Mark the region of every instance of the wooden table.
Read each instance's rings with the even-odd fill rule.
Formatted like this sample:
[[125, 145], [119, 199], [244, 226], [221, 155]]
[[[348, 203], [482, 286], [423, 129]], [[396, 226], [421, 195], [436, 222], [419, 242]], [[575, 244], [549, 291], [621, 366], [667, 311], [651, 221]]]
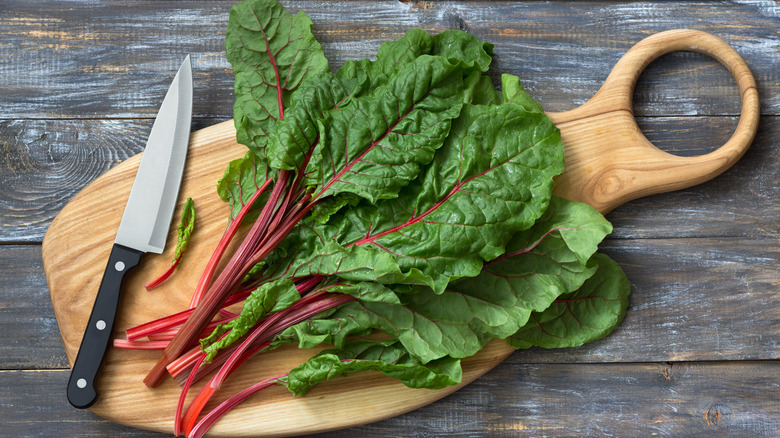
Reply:
[[[314, 30], [335, 70], [346, 60], [371, 56], [383, 40], [398, 37], [412, 26], [435, 32], [458, 27], [496, 44], [493, 74], [516, 73], [548, 111], [565, 111], [581, 104], [595, 93], [616, 61], [636, 42], [651, 34], [676, 27], [706, 30], [726, 40], [744, 57], [756, 76], [762, 101], [762, 116], [757, 139], [742, 160], [717, 179], [687, 190], [636, 200], [608, 214], [616, 230], [601, 248], [621, 264], [633, 284], [632, 304], [623, 325], [610, 337], [577, 349], [520, 351], [465, 389], [410, 414], [349, 430], [349, 436], [780, 436], [780, 183], [780, 4], [769, 0], [748, 2], [555, 2], [315, 1], [283, 2], [291, 11], [305, 10], [315, 22]], [[86, 184], [116, 164], [142, 150], [156, 110], [174, 72], [187, 52], [193, 55], [195, 86], [193, 130], [232, 118], [232, 74], [224, 54], [224, 32], [231, 2], [124, 2], [4, 0], [0, 5], [0, 292], [0, 436], [157, 436], [115, 424], [69, 406], [64, 391], [69, 371], [42, 268], [40, 242], [54, 215]], [[698, 155], [723, 144], [736, 126], [740, 100], [733, 80], [723, 67], [703, 54], [673, 53], [653, 62], [642, 76], [635, 92], [634, 114], [647, 137], [663, 149], [679, 155]]]

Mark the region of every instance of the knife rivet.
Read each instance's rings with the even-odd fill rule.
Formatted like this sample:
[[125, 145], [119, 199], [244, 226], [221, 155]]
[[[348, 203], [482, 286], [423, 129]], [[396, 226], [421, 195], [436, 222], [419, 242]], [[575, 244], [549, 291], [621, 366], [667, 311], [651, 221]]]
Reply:
[[118, 261], [115, 265], [115, 269], [120, 272], [124, 270], [125, 269], [125, 265], [122, 261]]
[[81, 378], [77, 380], [76, 384], [78, 388], [84, 388], [87, 386], [87, 382], [86, 379], [82, 378]]
[[103, 320], [98, 320], [96, 323], [96, 327], [97, 329], [102, 331], [103, 330], [106, 328], [106, 322]]

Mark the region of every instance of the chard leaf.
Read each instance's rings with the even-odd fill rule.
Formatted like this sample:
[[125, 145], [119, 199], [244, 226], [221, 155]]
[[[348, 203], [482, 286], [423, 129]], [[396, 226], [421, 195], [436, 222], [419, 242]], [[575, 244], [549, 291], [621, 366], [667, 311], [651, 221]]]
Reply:
[[305, 81], [292, 96], [290, 107], [286, 109], [285, 119], [277, 122], [274, 129], [270, 133], [265, 152], [271, 168], [300, 171], [305, 167], [309, 160], [313, 147], [318, 142], [318, 121], [324, 119], [327, 112], [344, 103], [354, 91], [355, 83], [343, 82], [331, 73], [325, 73], [321, 76]]
[[464, 103], [469, 103], [475, 105], [496, 105], [503, 103], [503, 95], [496, 91], [489, 76], [474, 72], [464, 79]]
[[[329, 311], [323, 312], [315, 317], [292, 326], [283, 331], [272, 339], [271, 348], [276, 348], [285, 343], [298, 342], [298, 348], [311, 348], [325, 342], [332, 344], [337, 348], [342, 348], [347, 336], [368, 334], [372, 331], [372, 327], [361, 325], [359, 321], [349, 315], [341, 316], [337, 308]], [[327, 286], [322, 289], [332, 293], [344, 293], [352, 295], [364, 302], [395, 304], [400, 304], [400, 300], [392, 290], [382, 285], [375, 283], [346, 283], [341, 282]]]
[[502, 74], [501, 78], [502, 86], [502, 90], [504, 101], [510, 103], [520, 106], [528, 111], [535, 112], [543, 112], [543, 109], [540, 103], [533, 98], [523, 87], [518, 77], [510, 74]]
[[311, 33], [312, 21], [302, 11], [293, 16], [274, 0], [246, 0], [231, 7], [226, 35], [226, 57], [233, 67], [235, 78], [235, 91], [234, 118], [239, 142], [246, 145], [254, 152], [263, 157], [268, 135], [276, 122], [284, 118], [284, 109], [289, 103], [291, 93], [308, 77], [315, 77], [328, 71], [328, 64], [320, 45]]
[[[229, 163], [222, 178], [217, 182], [217, 192], [221, 199], [229, 204], [231, 211], [230, 220], [235, 219], [243, 207], [251, 199], [264, 183], [273, 177], [265, 161], [249, 150], [243, 158], [234, 160]], [[244, 219], [250, 221], [256, 219], [259, 212], [259, 208], [249, 212]], [[260, 197], [254, 204], [262, 206], [268, 198], [267, 194]]]
[[508, 245], [509, 253], [485, 265], [478, 277], [461, 279], [450, 284], [446, 291], [438, 295], [429, 289], [416, 287], [412, 293], [400, 295], [402, 303], [371, 303], [363, 301], [346, 305], [335, 314], [340, 318], [352, 317], [359, 327], [374, 327], [401, 341], [408, 350], [424, 362], [445, 356], [462, 358], [475, 354], [492, 338], [504, 339], [513, 334], [527, 323], [533, 310], [545, 310], [559, 295], [576, 291], [596, 270], [595, 261], [588, 262], [598, 243], [612, 230], [610, 224], [596, 211], [587, 205], [570, 201], [554, 196], [545, 214], [529, 229], [516, 234]]
[[462, 358], [474, 355], [492, 338], [507, 338], [523, 325], [517, 323], [516, 310], [512, 307], [516, 300], [496, 294], [484, 296], [464, 292], [446, 291], [438, 295], [428, 288], [420, 287], [409, 294], [404, 294], [402, 304], [362, 302], [353, 302], [345, 305], [335, 314], [342, 318], [351, 317], [361, 327], [373, 327], [400, 341], [409, 352], [425, 363], [447, 356]]
[[359, 246], [352, 246], [346, 249], [334, 240], [326, 240], [322, 246], [318, 247], [311, 253], [302, 252], [297, 255], [299, 259], [293, 262], [292, 276], [301, 277], [312, 275], [322, 275], [337, 276], [351, 281], [364, 282], [370, 282], [374, 281], [385, 284], [421, 284], [431, 287], [435, 285], [428, 275], [415, 268], [411, 268], [407, 272], [403, 272], [394, 256], [388, 252]]
[[572, 347], [605, 337], [617, 327], [625, 316], [631, 290], [630, 283], [619, 265], [604, 254], [595, 254], [592, 259], [598, 267], [596, 273], [591, 277], [576, 291], [562, 296], [555, 300], [549, 308], [541, 312], [534, 312], [530, 321], [517, 332], [507, 339], [508, 343], [516, 348], [529, 348], [533, 346], [548, 348]]
[[[250, 331], [262, 318], [270, 314], [285, 309], [301, 298], [292, 281], [286, 278], [282, 278], [262, 285], [252, 292], [245, 302], [239, 317], [225, 324], [219, 324], [208, 337], [201, 339], [201, 350], [208, 355], [204, 361], [208, 362], [212, 360], [220, 350], [228, 346]], [[226, 336], [222, 337], [226, 332]]]
[[493, 44], [481, 41], [472, 34], [459, 30], [452, 29], [443, 32], [434, 36], [431, 52], [432, 55], [441, 56], [449, 59], [453, 62], [462, 62], [465, 74], [469, 74], [474, 71], [483, 72], [487, 72], [492, 61]]
[[486, 264], [478, 276], [459, 280], [450, 285], [451, 289], [478, 294], [510, 296], [518, 300], [517, 306], [526, 310], [523, 320], [519, 322], [519, 327], [525, 323], [531, 311], [544, 311], [559, 295], [575, 291], [595, 272], [596, 266], [588, 261], [596, 251], [597, 246], [613, 229], [603, 216], [590, 206], [553, 196], [547, 210], [534, 226], [513, 236], [507, 246], [507, 253]]
[[448, 358], [424, 365], [413, 357], [395, 340], [381, 342], [369, 341], [359, 341], [348, 343], [340, 350], [326, 350], [318, 354], [305, 363], [291, 371], [288, 376], [280, 381], [296, 396], [302, 396], [313, 387], [323, 381], [357, 372], [371, 370], [381, 372], [388, 376], [399, 380], [408, 387], [419, 388], [439, 389], [460, 383], [462, 374], [459, 360]]
[[351, 193], [374, 202], [396, 196], [399, 190], [419, 173], [420, 165], [430, 161], [436, 149], [440, 147], [449, 131], [451, 122], [460, 112], [463, 85], [460, 69], [441, 57], [421, 56], [411, 63], [399, 69], [386, 86], [379, 87], [370, 95], [354, 99], [345, 107], [330, 112], [328, 118], [320, 122], [320, 140], [306, 169], [306, 185], [314, 188], [313, 201], [341, 193]]
[[348, 294], [354, 296], [358, 299], [365, 302], [373, 302], [382, 303], [399, 304], [400, 300], [392, 290], [381, 284], [370, 282], [361, 282], [357, 283], [341, 281], [323, 286], [321, 290], [331, 293], [337, 293]]
[[342, 348], [348, 336], [363, 335], [369, 334], [374, 328], [362, 326], [355, 318], [348, 315], [344, 316], [321, 315], [323, 316], [303, 321], [290, 327], [282, 332], [273, 339], [271, 348], [275, 348], [286, 343], [297, 343], [300, 349], [309, 349], [324, 343], [331, 344], [337, 348]]
[[[541, 113], [531, 113], [511, 104], [491, 107], [466, 105], [463, 112], [453, 125], [451, 134], [423, 175], [408, 186], [397, 199], [387, 200], [375, 205], [364, 203], [332, 219], [328, 224], [316, 228], [315, 234], [322, 240], [323, 250], [313, 252], [310, 258], [299, 266], [296, 275], [317, 274], [333, 274], [333, 266], [365, 267], [335, 274], [347, 279], [361, 281], [370, 280], [361, 274], [372, 274], [381, 253], [387, 253], [378, 276], [391, 272], [386, 265], [395, 260], [403, 273], [419, 278], [418, 271], [430, 280], [415, 283], [432, 285], [436, 292], [442, 292], [450, 280], [479, 274], [484, 260], [490, 260], [504, 253], [506, 243], [513, 233], [531, 226], [547, 207], [552, 190], [552, 178], [563, 170], [563, 148], [557, 128]], [[333, 251], [327, 240], [332, 237], [349, 251]], [[328, 268], [323, 273], [317, 270], [319, 265]], [[366, 250], [352, 250], [356, 246], [363, 246]], [[376, 281], [389, 282], [379, 277]], [[351, 277], [352, 272], [362, 275]]]

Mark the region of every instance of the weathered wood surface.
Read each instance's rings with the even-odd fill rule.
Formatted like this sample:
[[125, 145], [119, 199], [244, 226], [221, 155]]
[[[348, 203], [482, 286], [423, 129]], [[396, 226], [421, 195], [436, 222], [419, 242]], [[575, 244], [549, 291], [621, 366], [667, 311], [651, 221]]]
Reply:
[[[604, 249], [624, 266], [635, 288], [628, 318], [616, 334], [585, 349], [519, 352], [473, 384], [435, 404], [400, 417], [349, 431], [350, 436], [599, 436], [780, 436], [778, 362], [780, 315], [778, 244], [780, 221], [780, 9], [776, 1], [763, 1], [611, 2], [371, 2], [284, 2], [289, 8], [307, 10], [334, 69], [348, 59], [370, 56], [381, 42], [417, 25], [432, 31], [461, 27], [497, 44], [496, 71], [516, 74], [549, 111], [565, 111], [585, 102], [596, 91], [616, 61], [637, 41], [657, 31], [683, 27], [705, 30], [726, 39], [747, 61], [758, 81], [763, 114], [757, 140], [741, 161], [717, 179], [687, 190], [635, 200], [609, 214], [616, 230]], [[0, 4], [0, 246], [0, 421], [7, 436], [152, 436], [145, 432], [112, 425], [89, 413], [70, 409], [64, 397], [66, 360], [48, 299], [38, 245], [52, 218], [71, 197], [104, 170], [141, 150], [152, 118], [179, 60], [174, 54], [194, 53], [197, 85], [193, 130], [230, 118], [232, 79], [224, 57], [223, 36], [230, 2], [69, 2], [8, 0]], [[698, 54], [674, 53], [651, 64], [641, 78], [634, 95], [639, 124], [653, 143], [682, 155], [700, 154], [724, 142], [736, 125], [738, 95], [732, 79], [715, 61]], [[672, 360], [672, 370], [684, 370], [678, 380], [669, 381], [662, 370]]]
[[[456, 437], [517, 437], [554, 436], [577, 437], [605, 436], [628, 437], [775, 437], [780, 426], [780, 406], [776, 394], [780, 381], [777, 363], [764, 361], [722, 362], [619, 364], [532, 364], [509, 362], [502, 363], [475, 383], [437, 402], [402, 416], [348, 430], [315, 435], [319, 438]], [[0, 386], [5, 390], [0, 411], [3, 419], [3, 436], [14, 437], [34, 436], [160, 438], [167, 435], [119, 426], [80, 411], [59, 407], [67, 402], [61, 390], [67, 382], [68, 372], [60, 370], [44, 371], [0, 371]]]

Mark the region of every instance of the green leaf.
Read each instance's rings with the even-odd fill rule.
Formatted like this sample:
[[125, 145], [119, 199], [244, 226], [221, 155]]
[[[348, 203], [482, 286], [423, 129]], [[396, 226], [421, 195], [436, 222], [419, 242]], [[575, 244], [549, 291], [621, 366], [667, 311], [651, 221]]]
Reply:
[[440, 56], [450, 59], [452, 63], [459, 62], [463, 63], [464, 74], [469, 74], [475, 71], [484, 73], [487, 72], [492, 61], [493, 44], [481, 41], [472, 34], [459, 30], [447, 30], [433, 37], [433, 45], [431, 51], [431, 55]]
[[[588, 261], [596, 251], [597, 246], [613, 229], [607, 220], [590, 206], [553, 196], [547, 210], [532, 228], [515, 234], [507, 245], [507, 253], [486, 264], [478, 276], [471, 278], [464, 278], [452, 283], [450, 289], [477, 294], [486, 294], [511, 296], [518, 300], [517, 306], [526, 309], [526, 320], [532, 310], [541, 311], [547, 308], [559, 295], [575, 291], [595, 272], [595, 266]], [[519, 325], [526, 324], [524, 319]]]
[[320, 76], [306, 81], [293, 93], [290, 105], [286, 110], [285, 119], [277, 122], [274, 129], [270, 132], [268, 143], [265, 150], [271, 168], [301, 171], [309, 161], [314, 146], [319, 139], [318, 122], [326, 117], [327, 112], [336, 108], [347, 100], [355, 90], [347, 88], [351, 85], [346, 84], [331, 73], [325, 73]]
[[[250, 331], [262, 318], [270, 314], [285, 309], [301, 298], [292, 280], [285, 278], [260, 285], [245, 301], [239, 317], [225, 324], [221, 324], [207, 337], [200, 340], [202, 352], [207, 353], [206, 362], [211, 361], [220, 350], [228, 346]], [[226, 332], [226, 336], [220, 339]]]
[[544, 112], [541, 104], [537, 101], [525, 90], [517, 76], [506, 74], [502, 74], [501, 78], [504, 101], [510, 103], [517, 105], [528, 111], [537, 112]]
[[[297, 277], [303, 277], [313, 275], [320, 275], [337, 276], [347, 280], [358, 282], [377, 282], [385, 284], [396, 284], [401, 283], [426, 285], [433, 288], [435, 284], [428, 275], [415, 268], [403, 272], [394, 256], [386, 251], [358, 246], [345, 248], [334, 240], [325, 240], [322, 245], [308, 252], [300, 251], [295, 255], [299, 258], [291, 263], [290, 275]], [[307, 247], [313, 247], [310, 243]]]
[[313, 201], [341, 193], [351, 193], [372, 201], [395, 197], [400, 189], [419, 174], [420, 166], [431, 160], [436, 149], [440, 147], [449, 131], [451, 122], [460, 112], [463, 85], [460, 69], [442, 58], [425, 55], [399, 69], [387, 85], [378, 88], [370, 95], [354, 99], [345, 107], [330, 112], [329, 117], [320, 123], [320, 139], [306, 170], [306, 185], [314, 188]]
[[351, 317], [362, 327], [374, 327], [401, 341], [409, 351], [425, 362], [442, 356], [467, 357], [477, 353], [491, 338], [505, 339], [526, 324], [533, 310], [545, 310], [559, 295], [575, 291], [596, 271], [595, 262], [588, 260], [595, 251], [597, 245], [611, 230], [609, 223], [596, 211], [587, 205], [553, 197], [544, 215], [529, 229], [516, 234], [508, 245], [510, 252], [486, 265], [477, 277], [460, 279], [451, 283], [444, 292], [438, 295], [426, 288], [415, 288], [413, 292], [400, 295], [402, 303], [371, 303], [363, 301], [346, 305], [335, 314], [340, 318]]
[[596, 273], [585, 282], [580, 289], [572, 293], [564, 295], [555, 300], [549, 308], [541, 312], [534, 312], [531, 321], [506, 341], [516, 348], [528, 348], [532, 346], [551, 348], [573, 347], [605, 337], [617, 327], [625, 316], [631, 290], [630, 283], [619, 265], [604, 254], [596, 254], [592, 257], [598, 268]]
[[[552, 178], [563, 170], [563, 149], [558, 129], [541, 113], [531, 113], [511, 104], [488, 107], [466, 105], [462, 115], [457, 119], [447, 140], [423, 175], [408, 186], [397, 199], [383, 201], [377, 205], [361, 204], [332, 219], [328, 224], [315, 228], [317, 236], [332, 236], [350, 252], [327, 250], [316, 252], [306, 263], [307, 274], [317, 274], [316, 266], [329, 267], [350, 265], [355, 272], [372, 274], [372, 270], [378, 267], [378, 275], [390, 272], [389, 264], [396, 260], [403, 274], [420, 272], [429, 277], [436, 292], [442, 292], [450, 280], [479, 274], [483, 260], [490, 260], [504, 253], [506, 243], [513, 233], [531, 226], [547, 207], [552, 189]], [[347, 279], [365, 281], [366, 277], [350, 277], [350, 270], [337, 274]], [[388, 255], [379, 267], [376, 260], [382, 252]], [[355, 246], [365, 246], [366, 250], [351, 250]], [[364, 270], [355, 269], [362, 264]], [[349, 259], [350, 255], [361, 259]]]
[[489, 76], [474, 72], [464, 79], [464, 103], [469, 103], [475, 105], [494, 105], [501, 104], [503, 100], [502, 94], [496, 91]]
[[359, 327], [374, 327], [400, 341], [411, 353], [425, 363], [447, 356], [462, 358], [474, 355], [492, 338], [506, 338], [518, 330], [523, 324], [515, 322], [522, 318], [516, 317], [513, 306], [516, 302], [513, 298], [494, 294], [482, 296], [447, 290], [438, 295], [428, 288], [418, 287], [411, 293], [402, 295], [403, 302], [399, 304], [363, 302], [353, 302], [345, 305], [335, 314], [341, 318], [353, 318]]
[[[267, 163], [250, 150], [243, 158], [234, 160], [229, 163], [222, 178], [217, 182], [217, 192], [221, 199], [229, 204], [231, 210], [230, 219], [232, 221], [266, 181], [273, 178]], [[259, 208], [248, 213], [244, 220], [255, 220], [259, 212]], [[267, 194], [260, 197], [255, 204], [260, 206], [264, 205], [268, 197]]]
[[291, 93], [307, 78], [315, 77], [328, 71], [328, 64], [320, 45], [311, 33], [312, 21], [302, 12], [292, 15], [274, 0], [246, 0], [231, 7], [226, 35], [226, 57], [233, 67], [235, 78], [235, 91], [234, 120], [236, 125], [238, 141], [263, 157], [268, 135], [277, 120], [284, 119], [284, 109], [289, 103]]
[[272, 341], [272, 346], [277, 347], [286, 343], [297, 343], [299, 349], [308, 349], [326, 343], [334, 345], [337, 348], [341, 348], [344, 344], [348, 336], [363, 335], [368, 335], [373, 329], [369, 327], [365, 327], [361, 325], [353, 318], [349, 316], [341, 317], [324, 317], [304, 321], [290, 327], [275, 337]]
[[414, 358], [396, 341], [355, 341], [338, 350], [326, 350], [313, 357], [307, 362], [292, 370], [281, 382], [296, 396], [303, 395], [322, 381], [362, 371], [378, 371], [388, 376], [399, 380], [408, 387], [419, 388], [439, 389], [460, 383], [462, 374], [459, 360], [448, 358], [424, 365]]
[[190, 238], [194, 229], [195, 221], [195, 210], [192, 198], [188, 198], [185, 202], [182, 213], [181, 222], [177, 228], [178, 237], [174, 255], [174, 262], [181, 259], [188, 246]]

